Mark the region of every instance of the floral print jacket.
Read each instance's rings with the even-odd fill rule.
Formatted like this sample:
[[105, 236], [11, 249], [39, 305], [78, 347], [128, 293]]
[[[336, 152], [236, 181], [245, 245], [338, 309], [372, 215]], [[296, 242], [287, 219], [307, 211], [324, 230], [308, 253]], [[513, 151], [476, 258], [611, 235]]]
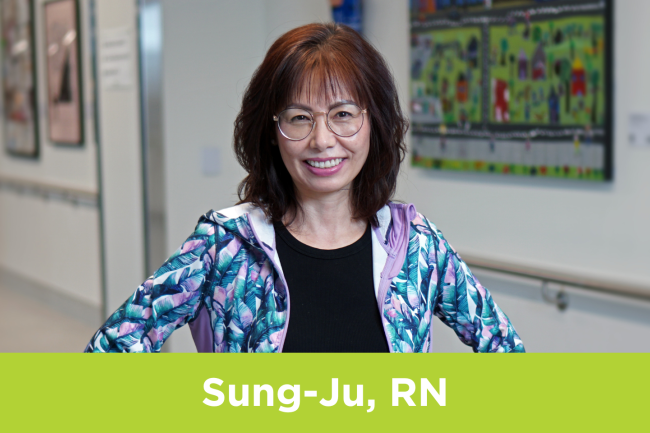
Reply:
[[[218, 212], [210, 211], [200, 218], [195, 230], [177, 251], [114, 312], [96, 333], [86, 348], [86, 352], [158, 352], [174, 330], [189, 323], [198, 352], [282, 352], [290, 316], [290, 295], [275, 246], [275, 231], [260, 209], [247, 203]], [[475, 352], [524, 352], [524, 346], [510, 321], [433, 224], [416, 212], [413, 205], [390, 203], [378, 212], [379, 227], [373, 227], [373, 273], [376, 295], [390, 352], [431, 352], [433, 315], [454, 330], [462, 342], [472, 347]]]

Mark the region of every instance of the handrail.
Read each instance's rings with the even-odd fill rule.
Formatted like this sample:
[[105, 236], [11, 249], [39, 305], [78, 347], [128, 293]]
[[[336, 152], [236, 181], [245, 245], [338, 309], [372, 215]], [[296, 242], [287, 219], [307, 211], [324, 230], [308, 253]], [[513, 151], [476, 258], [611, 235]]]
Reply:
[[479, 268], [515, 276], [540, 280], [544, 283], [553, 283], [613, 295], [622, 296], [639, 300], [650, 301], [650, 285], [635, 284], [628, 282], [613, 282], [598, 280], [581, 275], [565, 273], [566, 272], [554, 272], [544, 269], [531, 266], [524, 266], [486, 258], [470, 254], [462, 254], [463, 260], [472, 268]]
[[58, 200], [70, 203], [76, 205], [84, 205], [92, 207], [97, 207], [99, 194], [95, 190], [69, 186], [55, 183], [23, 179], [18, 177], [13, 177], [4, 175], [0, 175], [0, 188], [6, 188], [21, 194], [25, 193], [37, 196], [42, 198]]

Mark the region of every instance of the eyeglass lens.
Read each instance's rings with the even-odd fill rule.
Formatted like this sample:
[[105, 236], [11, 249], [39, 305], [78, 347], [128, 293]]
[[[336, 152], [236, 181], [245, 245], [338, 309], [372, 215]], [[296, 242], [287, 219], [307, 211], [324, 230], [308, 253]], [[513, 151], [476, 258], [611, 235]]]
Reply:
[[[348, 137], [357, 133], [361, 128], [363, 124], [363, 114], [361, 108], [353, 104], [345, 104], [335, 107], [330, 110], [327, 115], [327, 122], [332, 131], [336, 134], [343, 137]], [[288, 138], [295, 140], [301, 140], [308, 136], [313, 128], [313, 124], [315, 120], [310, 112], [302, 109], [293, 108], [282, 111], [278, 117], [280, 131]]]

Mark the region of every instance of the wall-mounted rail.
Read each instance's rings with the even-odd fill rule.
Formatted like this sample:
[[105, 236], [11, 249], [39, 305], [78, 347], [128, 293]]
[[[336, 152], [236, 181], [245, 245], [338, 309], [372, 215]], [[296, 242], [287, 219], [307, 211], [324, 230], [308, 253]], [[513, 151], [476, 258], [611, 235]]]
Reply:
[[46, 200], [55, 200], [77, 205], [92, 207], [98, 207], [98, 192], [93, 190], [67, 186], [54, 183], [22, 179], [17, 177], [11, 177], [0, 174], [0, 189], [10, 190], [18, 194], [34, 196]]
[[[637, 284], [626, 282], [619, 282], [607, 281], [579, 275], [554, 272], [539, 268], [518, 265], [495, 260], [488, 259], [468, 254], [462, 254], [463, 260], [467, 263], [470, 268], [478, 268], [514, 276], [541, 280], [544, 290], [549, 283], [556, 284], [562, 286], [568, 286], [611, 295], [622, 296], [639, 300], [650, 301], [650, 285]], [[558, 307], [562, 309], [558, 302]]]

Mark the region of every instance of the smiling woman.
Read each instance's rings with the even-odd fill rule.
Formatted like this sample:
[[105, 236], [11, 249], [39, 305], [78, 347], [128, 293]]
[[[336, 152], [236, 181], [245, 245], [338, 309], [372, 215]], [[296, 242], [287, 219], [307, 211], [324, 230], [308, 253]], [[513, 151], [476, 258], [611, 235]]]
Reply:
[[174, 329], [189, 323], [198, 351], [206, 352], [431, 352], [433, 315], [455, 330], [460, 340], [480, 352], [522, 352], [525, 348], [510, 322], [431, 221], [417, 213], [414, 206], [391, 202], [401, 161], [404, 157], [407, 122], [401, 111], [393, 79], [381, 55], [354, 30], [339, 24], [311, 24], [287, 32], [272, 45], [244, 94], [241, 110], [235, 122], [234, 145], [237, 158], [248, 174], [239, 185], [239, 204], [229, 209], [207, 212], [184, 244], [107, 321], [88, 344], [87, 351], [158, 351]]
[[[271, 47], [264, 60], [254, 75], [243, 99], [242, 108], [235, 124], [235, 149], [240, 162], [249, 174], [240, 185], [241, 202], [256, 203], [273, 221], [300, 216], [306, 204], [298, 195], [312, 192], [331, 192], [345, 188], [347, 192], [341, 195], [350, 204], [353, 219], [377, 223], [376, 212], [393, 196], [400, 164], [406, 151], [404, 139], [408, 124], [401, 110], [393, 78], [381, 55], [352, 29], [342, 26], [313, 24], [295, 29], [280, 37]], [[341, 158], [343, 167], [333, 173], [318, 170], [320, 163]], [[310, 158], [317, 167], [310, 172], [307, 166]], [[337, 174], [326, 179], [315, 178], [320, 174]], [[277, 119], [276, 123], [267, 122], [269, 118]], [[275, 142], [279, 147], [279, 152], [272, 146]]]

